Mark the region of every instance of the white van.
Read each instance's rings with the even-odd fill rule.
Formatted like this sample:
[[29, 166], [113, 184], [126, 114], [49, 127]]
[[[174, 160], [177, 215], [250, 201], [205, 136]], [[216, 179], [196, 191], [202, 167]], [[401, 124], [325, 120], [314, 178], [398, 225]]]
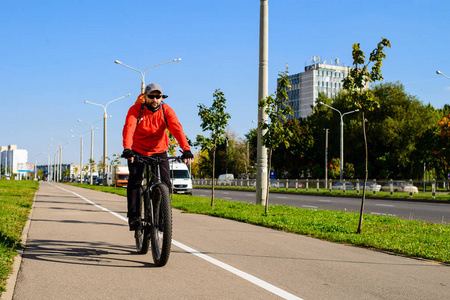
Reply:
[[220, 174], [218, 178], [218, 182], [222, 184], [226, 183], [227, 184], [231, 183], [234, 179], [234, 175], [232, 174]]
[[172, 184], [173, 189], [173, 193], [187, 194], [192, 195], [192, 181], [189, 170], [186, 164], [182, 163], [175, 162], [171, 161], [170, 164], [170, 176]]

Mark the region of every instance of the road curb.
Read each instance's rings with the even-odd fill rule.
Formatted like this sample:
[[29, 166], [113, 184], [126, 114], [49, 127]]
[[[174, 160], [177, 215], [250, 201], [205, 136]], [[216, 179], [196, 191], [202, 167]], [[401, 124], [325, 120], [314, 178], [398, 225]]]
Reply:
[[12, 267], [12, 272], [8, 278], [5, 289], [7, 289], [1, 294], [0, 299], [3, 300], [12, 300], [19, 270], [21, 265], [23, 255], [28, 237], [28, 233], [31, 225], [32, 216], [34, 211], [36, 196], [39, 190], [39, 188], [34, 195], [33, 202], [27, 221], [23, 230], [21, 238], [22, 248], [18, 250], [18, 255], [15, 256], [14, 261]]

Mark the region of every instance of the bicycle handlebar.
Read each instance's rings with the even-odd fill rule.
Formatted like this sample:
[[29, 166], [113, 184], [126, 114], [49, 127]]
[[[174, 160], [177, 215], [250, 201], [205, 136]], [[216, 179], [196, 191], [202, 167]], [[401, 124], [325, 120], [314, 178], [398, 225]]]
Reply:
[[175, 160], [178, 162], [182, 162], [182, 157], [180, 156], [170, 156], [166, 158], [157, 157], [147, 156], [136, 154], [133, 156], [136, 161], [140, 162], [151, 163], [149, 164], [159, 163], [164, 161]]

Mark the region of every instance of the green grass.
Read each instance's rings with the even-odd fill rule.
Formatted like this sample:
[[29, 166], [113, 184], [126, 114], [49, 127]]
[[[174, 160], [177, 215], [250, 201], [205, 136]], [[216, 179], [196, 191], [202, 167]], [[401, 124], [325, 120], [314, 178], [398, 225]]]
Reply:
[[[418, 221], [408, 221], [396, 218], [371, 215], [365, 215], [362, 233], [356, 234], [360, 214], [340, 211], [313, 210], [277, 205], [270, 205], [268, 214], [266, 215], [263, 206], [251, 204], [215, 199], [215, 206], [211, 207], [209, 198], [183, 195], [173, 195], [172, 206], [185, 212], [209, 215], [267, 227], [279, 230], [308, 236], [334, 242], [391, 252], [411, 257], [423, 258], [446, 263], [450, 263], [450, 227], [447, 223], [437, 224]], [[126, 196], [126, 190], [122, 188], [106, 187], [94, 187], [76, 184], [78, 186], [100, 190]]]
[[22, 232], [26, 222], [33, 203], [34, 195], [38, 188], [38, 182], [30, 181], [0, 180], [0, 294], [5, 291], [6, 281], [12, 270], [12, 265], [18, 249], [22, 248], [21, 241]]

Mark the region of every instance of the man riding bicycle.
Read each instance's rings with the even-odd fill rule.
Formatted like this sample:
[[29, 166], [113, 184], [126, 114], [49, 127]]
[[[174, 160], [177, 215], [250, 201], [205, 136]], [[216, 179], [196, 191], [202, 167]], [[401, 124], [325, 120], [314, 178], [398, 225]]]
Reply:
[[[163, 158], [167, 158], [167, 151], [169, 143], [169, 138], [165, 128], [167, 128], [178, 142], [183, 152], [182, 158], [185, 163], [191, 163], [193, 160], [193, 156], [182, 127], [173, 109], [161, 100], [168, 97], [162, 94], [162, 89], [160, 85], [155, 83], [150, 83], [145, 89], [145, 93], [139, 95], [135, 104], [131, 106], [128, 112], [123, 130], [123, 144], [124, 150], [122, 156], [128, 159], [129, 178], [127, 189], [127, 205], [128, 211], [127, 215], [129, 222], [130, 231], [138, 229], [140, 225], [140, 201], [141, 183], [143, 179], [143, 173], [145, 164], [134, 160], [133, 156], [136, 154]], [[170, 167], [167, 160], [161, 163], [160, 173], [162, 181], [172, 190], [169, 171]]]

